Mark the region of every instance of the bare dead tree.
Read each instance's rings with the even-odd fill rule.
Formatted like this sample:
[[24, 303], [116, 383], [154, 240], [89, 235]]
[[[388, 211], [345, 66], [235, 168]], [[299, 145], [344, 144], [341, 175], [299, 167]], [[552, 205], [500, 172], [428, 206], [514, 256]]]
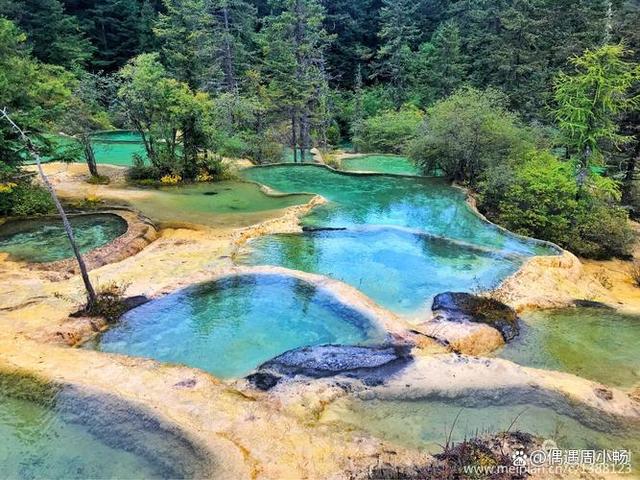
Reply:
[[87, 310], [91, 310], [96, 303], [97, 298], [95, 290], [92, 285], [89, 277], [86, 265], [83, 259], [76, 242], [72, 227], [62, 205], [57, 196], [42, 167], [40, 154], [37, 147], [25, 133], [10, 117], [5, 107], [0, 113], [11, 125], [13, 129], [17, 132], [25, 144], [27, 149], [35, 158], [39, 173], [45, 186], [48, 190], [62, 220], [65, 231], [79, 266], [81, 274], [87, 294]]

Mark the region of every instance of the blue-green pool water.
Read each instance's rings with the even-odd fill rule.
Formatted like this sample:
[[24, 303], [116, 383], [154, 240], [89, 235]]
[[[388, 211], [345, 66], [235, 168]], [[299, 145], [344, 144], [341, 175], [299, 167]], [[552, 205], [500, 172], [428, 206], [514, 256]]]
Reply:
[[522, 328], [519, 336], [496, 353], [498, 356], [526, 366], [567, 372], [611, 386], [628, 388], [640, 383], [640, 316], [624, 314], [608, 309], [583, 307], [553, 310], [545, 310], [529, 313], [522, 317]]
[[142, 143], [143, 141], [142, 136], [137, 131], [127, 130], [113, 130], [111, 131], [105, 131], [95, 132], [91, 137], [97, 142], [125, 142]]
[[[61, 221], [55, 218], [12, 221], [0, 226], [0, 252], [8, 253], [12, 260], [40, 263], [60, 260], [73, 256], [72, 251]], [[127, 231], [127, 222], [117, 215], [109, 214], [96, 214], [70, 217], [70, 222], [74, 230], [74, 235], [82, 254], [108, 243]]]
[[361, 314], [335, 300], [332, 296], [302, 281], [278, 275], [245, 275], [226, 278], [215, 282], [196, 285], [141, 306], [125, 314], [119, 323], [87, 347], [106, 351], [153, 358], [157, 360], [200, 368], [223, 378], [242, 376], [264, 362], [286, 351], [297, 347], [332, 343], [349, 344], [364, 344], [382, 340], [383, 333]]
[[249, 244], [250, 250], [237, 258], [237, 262], [253, 265], [275, 265], [322, 274], [341, 280], [361, 290], [377, 302], [397, 312], [409, 314], [427, 308], [433, 295], [447, 290], [470, 291], [490, 289], [516, 270], [527, 256], [557, 253], [552, 247], [511, 234], [481, 219], [467, 204], [464, 192], [449, 185], [443, 179], [378, 175], [345, 174], [316, 166], [272, 166], [248, 169], [242, 172], [247, 178], [282, 192], [314, 192], [326, 198], [328, 203], [315, 208], [301, 220], [308, 232], [292, 235], [274, 235], [255, 239]]
[[63, 479], [188, 478], [202, 475], [191, 446], [151, 417], [135, 410], [132, 406], [104, 397], [80, 397], [73, 391], [40, 387], [24, 391], [24, 381], [11, 378], [11, 388], [0, 384], [0, 477], [8, 479]]
[[346, 158], [341, 161], [341, 166], [344, 171], [365, 172], [372, 172], [396, 174], [411, 175], [421, 175], [420, 171], [412, 160], [406, 157], [390, 155], [368, 155], [355, 157]]
[[484, 221], [470, 209], [465, 200], [464, 192], [454, 188], [441, 179], [341, 174], [319, 166], [303, 165], [283, 165], [245, 169], [242, 174], [247, 178], [285, 193], [306, 192], [321, 194], [329, 203], [316, 208], [303, 219], [304, 226], [346, 228], [365, 225], [381, 225], [413, 228], [432, 234], [508, 252], [530, 255], [556, 253], [551, 248], [514, 236]]
[[[133, 166], [135, 154], [139, 156], [144, 160], [148, 158], [146, 152], [141, 136], [137, 132], [122, 130], [99, 132], [92, 136], [92, 144], [97, 164], [106, 164], [122, 166]], [[57, 145], [57, 149], [60, 154], [71, 149], [75, 151], [80, 148], [74, 139], [70, 137], [60, 136], [52, 136], [51, 140]], [[83, 162], [85, 157], [80, 156]]]
[[431, 298], [438, 293], [449, 290], [485, 290], [496, 286], [498, 281], [516, 271], [520, 264], [520, 259], [506, 257], [495, 252], [454, 244], [447, 240], [416, 234], [395, 229], [382, 228], [367, 230], [320, 231], [293, 234], [262, 236], [250, 242], [247, 255], [235, 260], [248, 265], [276, 265], [298, 270], [323, 274], [345, 282], [357, 288], [382, 305], [395, 311], [408, 313], [430, 307]]
[[474, 398], [442, 400], [378, 400], [362, 401], [344, 397], [324, 408], [321, 421], [327, 423], [338, 422], [348, 424], [400, 445], [421, 448], [433, 453], [439, 453], [449, 437], [455, 443], [480, 435], [519, 430], [534, 434], [545, 440], [553, 440], [560, 449], [617, 450], [627, 450], [631, 452], [632, 470], [639, 467], [637, 456], [640, 452], [640, 431], [637, 426], [625, 428], [620, 425], [605, 425], [596, 418], [588, 418], [577, 412], [559, 412], [547, 406], [527, 403], [526, 399], [521, 399], [523, 403], [467, 406], [469, 402], [474, 403]]

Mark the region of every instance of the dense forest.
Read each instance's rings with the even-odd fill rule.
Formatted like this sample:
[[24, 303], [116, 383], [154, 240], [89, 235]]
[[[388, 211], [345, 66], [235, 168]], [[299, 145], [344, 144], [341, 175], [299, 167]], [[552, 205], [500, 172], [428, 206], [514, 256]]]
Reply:
[[[358, 152], [396, 153], [411, 156], [426, 174], [441, 174], [476, 191], [480, 209], [493, 220], [517, 232], [553, 241], [579, 254], [592, 257], [629, 256], [633, 237], [628, 217], [640, 214], [640, 139], [639, 110], [640, 0], [589, 0], [65, 0], [0, 0], [0, 106], [31, 136], [44, 158], [87, 161], [95, 182], [101, 181], [89, 138], [93, 131], [116, 128], [135, 129], [142, 135], [148, 160], [139, 158], [129, 173], [131, 180], [178, 182], [212, 180], [225, 176], [222, 157], [248, 158], [255, 163], [280, 161], [284, 147], [292, 149], [294, 161], [305, 161], [310, 148], [318, 148], [330, 163], [332, 151], [346, 145]], [[24, 215], [47, 212], [51, 207], [47, 194], [32, 182], [22, 167], [31, 154], [10, 123], [0, 122], [0, 215]], [[76, 137], [75, 148], [59, 149], [51, 140], [52, 134]]]

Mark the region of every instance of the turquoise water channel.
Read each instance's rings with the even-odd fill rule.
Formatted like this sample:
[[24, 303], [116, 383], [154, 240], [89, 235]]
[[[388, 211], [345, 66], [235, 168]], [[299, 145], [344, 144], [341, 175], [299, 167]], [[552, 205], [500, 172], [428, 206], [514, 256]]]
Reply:
[[[12, 221], [0, 226], [0, 252], [8, 253], [12, 260], [40, 263], [56, 261], [71, 257], [73, 253], [61, 221], [55, 218]], [[94, 214], [70, 217], [75, 237], [81, 252], [85, 253], [108, 243], [127, 231], [127, 224], [125, 220], [115, 214]]]
[[153, 358], [165, 362], [182, 364], [203, 369], [223, 378], [243, 376], [262, 363], [288, 350], [303, 346], [334, 343], [343, 344], [365, 344], [384, 340], [384, 334], [360, 313], [340, 303], [331, 295], [297, 279], [276, 275], [244, 275], [198, 285], [176, 292], [137, 308], [124, 315], [117, 325], [87, 347], [99, 350]]
[[61, 479], [186, 478], [199, 476], [198, 459], [194, 458], [192, 446], [154, 419], [128, 405], [107, 397], [82, 397], [72, 391], [37, 385], [25, 386], [25, 380], [11, 378], [0, 381], [0, 477], [15, 479]]

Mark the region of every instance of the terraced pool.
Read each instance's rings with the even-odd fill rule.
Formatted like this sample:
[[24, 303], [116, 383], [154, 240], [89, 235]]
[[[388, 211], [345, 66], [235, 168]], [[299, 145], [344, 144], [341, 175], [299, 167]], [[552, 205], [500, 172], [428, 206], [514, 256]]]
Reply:
[[270, 217], [277, 216], [284, 208], [305, 203], [311, 199], [311, 195], [267, 195], [261, 191], [259, 186], [249, 182], [235, 181], [222, 181], [214, 183], [204, 183], [156, 188], [141, 191], [137, 189], [135, 195], [129, 195], [128, 202], [151, 219], [160, 223], [189, 223], [220, 227], [234, 227], [251, 225]]
[[496, 286], [501, 279], [515, 272], [521, 263], [520, 257], [504, 255], [500, 253], [463, 244], [457, 244], [445, 239], [388, 228], [372, 228], [362, 230], [320, 231], [292, 234], [263, 236], [251, 241], [245, 254], [236, 258], [239, 263], [250, 265], [277, 265], [292, 269], [321, 274], [340, 280], [354, 286], [383, 306], [398, 312], [409, 313], [429, 308], [434, 294], [449, 290], [485, 290]]
[[195, 456], [193, 446], [149, 415], [113, 398], [101, 396], [87, 396], [68, 388], [53, 388], [13, 377], [0, 379], [0, 477], [18, 479], [46, 478], [83, 479], [91, 478], [110, 479], [135, 478], [197, 478], [209, 472], [200, 465], [201, 460]]
[[391, 155], [366, 155], [361, 156], [346, 158], [341, 161], [341, 166], [343, 170], [357, 172], [372, 172], [409, 175], [421, 175], [420, 171], [412, 160], [406, 157]]
[[[44, 219], [37, 219], [12, 221], [0, 226], [0, 252], [8, 253], [12, 260], [40, 263], [56, 261], [71, 257], [73, 254], [61, 221], [54, 217]], [[126, 221], [116, 214], [93, 214], [92, 215], [72, 216], [70, 219], [80, 251], [85, 253], [108, 243], [126, 232], [128, 227]]]
[[298, 193], [303, 192], [320, 194], [331, 202], [315, 209], [302, 220], [306, 227], [333, 228], [349, 228], [366, 225], [403, 227], [418, 230], [422, 232], [507, 252], [529, 255], [556, 253], [552, 248], [510, 234], [484, 221], [466, 205], [464, 192], [451, 186], [441, 179], [388, 176], [373, 176], [339, 173], [320, 166], [304, 165], [279, 165], [246, 169], [242, 173], [244, 177], [285, 193]]
[[365, 344], [383, 340], [384, 334], [370, 320], [351, 308], [340, 303], [331, 295], [299, 280], [283, 276], [266, 274], [236, 276], [187, 288], [141, 306], [125, 314], [118, 324], [86, 347], [106, 351], [153, 358], [157, 360], [200, 368], [223, 378], [243, 376], [264, 362], [288, 350], [303, 346], [333, 343], [350, 344]]
[[631, 387], [640, 382], [640, 358], [638, 344], [640, 337], [640, 316], [623, 314], [611, 309], [582, 307], [554, 310], [546, 310], [529, 313], [524, 316], [520, 336], [497, 352], [498, 356], [526, 366], [567, 372], [611, 386], [622, 387]]
[[294, 235], [275, 235], [258, 238], [249, 243], [249, 249], [237, 258], [238, 263], [253, 265], [274, 265], [326, 275], [344, 281], [361, 290], [379, 303], [397, 312], [411, 314], [425, 309], [434, 295], [445, 290], [470, 291], [491, 289], [516, 270], [526, 258], [532, 255], [548, 255], [557, 253], [553, 247], [511, 234], [485, 221], [467, 206], [464, 192], [449, 185], [442, 179], [377, 175], [376, 176], [339, 173], [319, 166], [272, 166], [243, 170], [244, 177], [283, 192], [312, 192], [324, 196], [329, 202], [314, 209], [301, 220], [307, 232]]
[[484, 434], [518, 430], [528, 432], [547, 440], [553, 440], [561, 449], [614, 450], [628, 449], [631, 453], [632, 465], [635, 465], [634, 456], [640, 454], [640, 431], [637, 427], [616, 425], [602, 427], [596, 418], [588, 418], [576, 413], [558, 413], [555, 409], [542, 405], [528, 404], [524, 398], [523, 403], [510, 405], [481, 405], [465, 407], [469, 402], [475, 403], [474, 398], [443, 401], [434, 400], [402, 401], [340, 399], [326, 407], [320, 420], [327, 423], [340, 422], [366, 431], [399, 445], [421, 448], [433, 453], [440, 452], [448, 437], [455, 443]]

